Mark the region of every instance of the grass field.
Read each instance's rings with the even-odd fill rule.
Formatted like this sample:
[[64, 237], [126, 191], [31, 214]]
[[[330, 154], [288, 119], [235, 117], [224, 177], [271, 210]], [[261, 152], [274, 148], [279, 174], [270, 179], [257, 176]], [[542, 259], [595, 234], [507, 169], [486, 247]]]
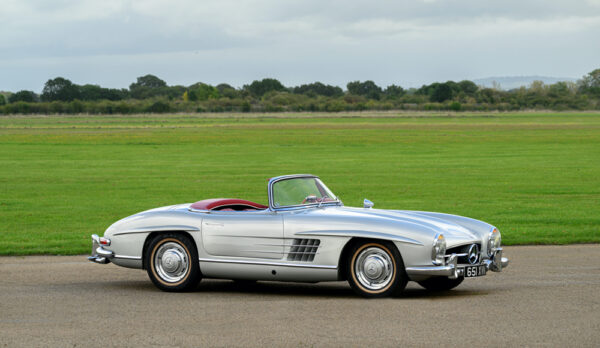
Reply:
[[320, 176], [347, 206], [360, 206], [364, 197], [376, 202], [376, 208], [412, 209], [447, 212], [484, 220], [500, 227], [504, 244], [600, 242], [600, 113], [432, 114], [386, 113], [327, 114], [205, 115], [0, 117], [0, 254], [74, 254], [90, 252], [89, 234], [101, 234], [114, 221], [141, 210], [214, 197], [238, 197], [266, 203], [266, 179], [273, 176], [292, 173], [312, 173]]

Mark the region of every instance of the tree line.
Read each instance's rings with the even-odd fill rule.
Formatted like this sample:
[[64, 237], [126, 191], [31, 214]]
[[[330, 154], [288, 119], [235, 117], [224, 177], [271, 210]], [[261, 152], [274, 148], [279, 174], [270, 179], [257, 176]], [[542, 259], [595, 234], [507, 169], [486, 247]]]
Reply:
[[215, 86], [200, 82], [187, 86], [170, 86], [163, 80], [153, 75], [140, 76], [126, 89], [106, 88], [93, 84], [78, 85], [62, 77], [47, 80], [40, 95], [28, 90], [0, 93], [0, 114], [41, 114], [64, 113], [72, 114], [155, 113], [178, 112], [259, 112], [314, 111], [331, 112], [373, 110], [405, 110], [500, 111], [536, 109], [569, 110], [583, 110], [600, 109], [600, 69], [596, 69], [576, 82], [559, 82], [549, 85], [537, 80], [528, 86], [506, 91], [496, 88], [484, 88], [469, 80], [437, 82], [417, 88], [405, 89], [398, 85], [390, 85], [384, 88], [369, 80], [348, 82], [344, 91], [341, 87], [316, 82], [288, 88], [276, 79], [268, 78], [254, 81], [240, 88], [224, 83]]

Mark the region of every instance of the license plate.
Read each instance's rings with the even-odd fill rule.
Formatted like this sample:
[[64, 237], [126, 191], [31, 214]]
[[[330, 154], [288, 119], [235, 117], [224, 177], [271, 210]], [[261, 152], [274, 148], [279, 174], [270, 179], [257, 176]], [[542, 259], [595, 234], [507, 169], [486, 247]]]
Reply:
[[468, 266], [464, 268], [464, 276], [467, 277], [473, 277], [484, 276], [486, 273], [486, 269], [484, 265], [479, 265], [481, 266]]

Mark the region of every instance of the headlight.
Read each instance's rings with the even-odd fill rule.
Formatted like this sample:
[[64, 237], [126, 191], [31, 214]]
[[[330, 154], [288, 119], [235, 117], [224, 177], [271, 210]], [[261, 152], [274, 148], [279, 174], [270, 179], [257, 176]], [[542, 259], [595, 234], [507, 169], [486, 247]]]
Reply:
[[501, 247], [501, 235], [497, 228], [493, 228], [488, 237], [487, 252], [489, 257], [493, 256], [494, 252], [499, 248]]
[[433, 244], [431, 258], [432, 256], [432, 262], [436, 265], [443, 265], [445, 260], [446, 246], [445, 237], [441, 234], [437, 234], [435, 237]]

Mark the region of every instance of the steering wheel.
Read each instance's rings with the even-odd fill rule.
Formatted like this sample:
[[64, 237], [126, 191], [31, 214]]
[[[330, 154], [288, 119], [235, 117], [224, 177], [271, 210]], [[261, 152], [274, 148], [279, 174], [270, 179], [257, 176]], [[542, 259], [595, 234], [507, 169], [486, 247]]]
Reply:
[[316, 195], [308, 195], [301, 203], [301, 204], [310, 203], [317, 203], [318, 201]]

